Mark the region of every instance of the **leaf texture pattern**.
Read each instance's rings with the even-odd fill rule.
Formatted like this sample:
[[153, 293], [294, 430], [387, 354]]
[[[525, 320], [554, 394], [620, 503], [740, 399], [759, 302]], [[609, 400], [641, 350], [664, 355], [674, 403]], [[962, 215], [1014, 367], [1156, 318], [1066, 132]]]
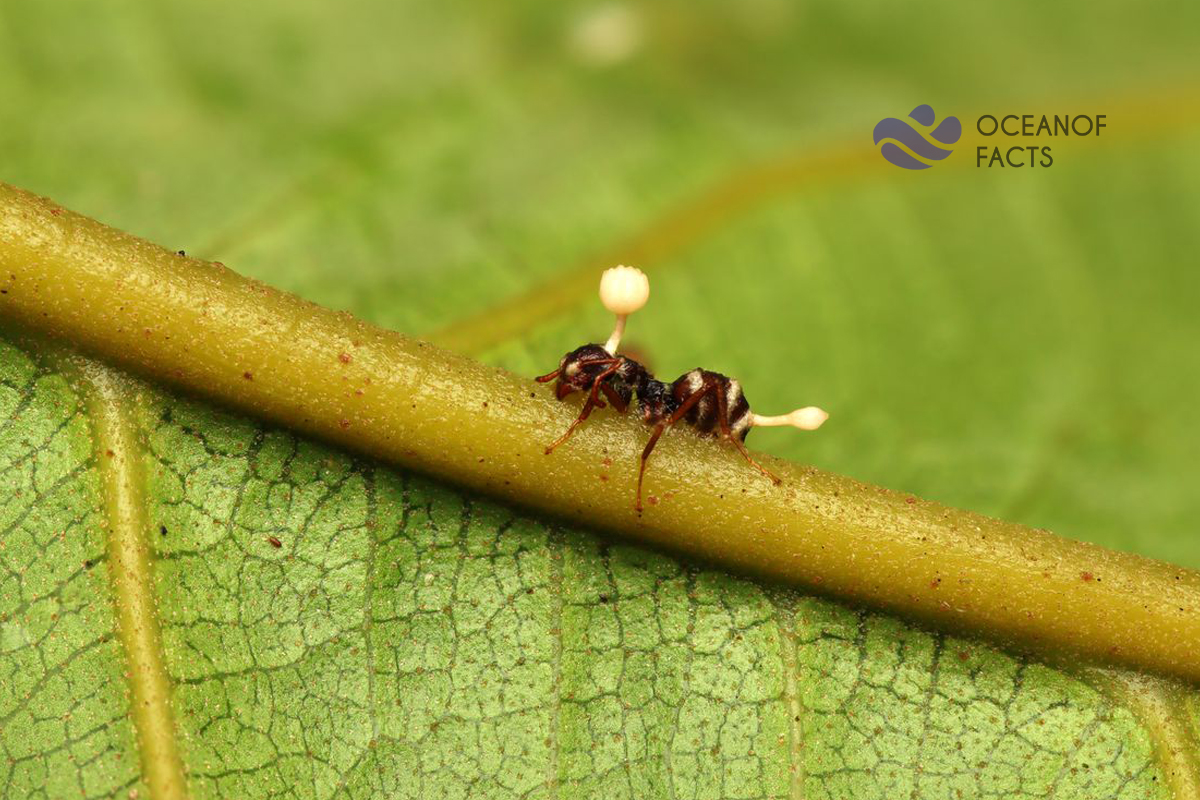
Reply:
[[[795, 594], [533, 519], [490, 502], [146, 388], [135, 397], [157, 610], [180, 747], [193, 797], [795, 798], [898, 797], [1167, 798], [1148, 732], [1127, 708], [1076, 677], [973, 641], [928, 632], [891, 618]], [[6, 498], [0, 617], [3, 621], [3, 797], [105, 796], [138, 788], [139, 752], [129, 713], [122, 642], [114, 633], [97, 473], [109, 467], [95, 450], [77, 390], [64, 378], [8, 345], [1, 399], [7, 424], [3, 447]]]

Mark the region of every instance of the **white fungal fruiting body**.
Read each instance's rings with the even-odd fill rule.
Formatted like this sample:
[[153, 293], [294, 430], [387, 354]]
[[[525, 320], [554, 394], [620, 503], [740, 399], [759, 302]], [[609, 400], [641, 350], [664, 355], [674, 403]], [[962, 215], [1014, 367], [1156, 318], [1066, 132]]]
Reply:
[[627, 317], [644, 306], [649, 296], [649, 282], [647, 276], [637, 268], [622, 265], [607, 270], [602, 274], [599, 290], [600, 298], [605, 308], [617, 316], [616, 324], [613, 332], [604, 346], [605, 350], [611, 354], [615, 354], [625, 327]]
[[763, 416], [755, 414], [751, 414], [751, 424], [758, 427], [775, 426], [792, 426], [802, 430], [812, 431], [817, 429], [828, 419], [829, 414], [819, 407], [811, 406], [798, 409], [788, 414], [776, 416]]
[[602, 274], [599, 291], [600, 298], [607, 310], [618, 315], [628, 315], [642, 308], [649, 298], [649, 282], [647, 276], [639, 269], [622, 265], [607, 270]]

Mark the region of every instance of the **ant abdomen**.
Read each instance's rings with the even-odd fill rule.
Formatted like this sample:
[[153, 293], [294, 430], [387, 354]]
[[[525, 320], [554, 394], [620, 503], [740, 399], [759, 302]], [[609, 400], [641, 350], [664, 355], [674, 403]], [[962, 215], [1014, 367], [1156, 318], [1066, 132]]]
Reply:
[[744, 441], [750, 429], [752, 420], [749, 404], [738, 381], [716, 372], [696, 368], [681, 376], [671, 384], [671, 392], [677, 407], [698, 394], [700, 398], [688, 410], [682, 418], [702, 436], [713, 436], [728, 435]]

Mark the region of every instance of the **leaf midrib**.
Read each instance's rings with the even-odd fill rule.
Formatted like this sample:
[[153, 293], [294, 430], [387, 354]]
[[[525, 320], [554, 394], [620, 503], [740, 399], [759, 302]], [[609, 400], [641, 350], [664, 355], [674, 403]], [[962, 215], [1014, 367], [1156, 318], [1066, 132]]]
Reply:
[[154, 800], [186, 800], [188, 791], [171, 704], [172, 684], [166, 670], [155, 599], [141, 464], [143, 456], [128, 408], [128, 389], [125, 378], [96, 362], [84, 362], [77, 372], [92, 428], [96, 464], [103, 495], [103, 508], [111, 584], [116, 613], [118, 639], [127, 661], [127, 674], [131, 693], [130, 710], [144, 778]]

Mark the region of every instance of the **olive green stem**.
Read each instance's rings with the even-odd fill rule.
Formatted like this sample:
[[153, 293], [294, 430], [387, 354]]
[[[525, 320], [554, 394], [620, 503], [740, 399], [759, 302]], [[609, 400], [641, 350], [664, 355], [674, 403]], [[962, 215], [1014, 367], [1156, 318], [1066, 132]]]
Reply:
[[648, 433], [634, 415], [597, 414], [566, 444], [547, 457], [542, 450], [573, 420], [579, 406], [555, 401], [550, 388], [323, 308], [242, 277], [220, 265], [185, 257], [72, 213], [19, 189], [1, 186], [0, 199], [0, 316], [61, 339], [103, 359], [325, 440], [515, 502], [737, 570], [887, 610], [954, 630], [983, 635], [1017, 648], [1200, 680], [1200, 573], [934, 504], [795, 464], [763, 458], [784, 481], [778, 487], [748, 466], [732, 448], [679, 431], [666, 436], [655, 451], [646, 480], [648, 505], [640, 515], [634, 508], [637, 460]]

